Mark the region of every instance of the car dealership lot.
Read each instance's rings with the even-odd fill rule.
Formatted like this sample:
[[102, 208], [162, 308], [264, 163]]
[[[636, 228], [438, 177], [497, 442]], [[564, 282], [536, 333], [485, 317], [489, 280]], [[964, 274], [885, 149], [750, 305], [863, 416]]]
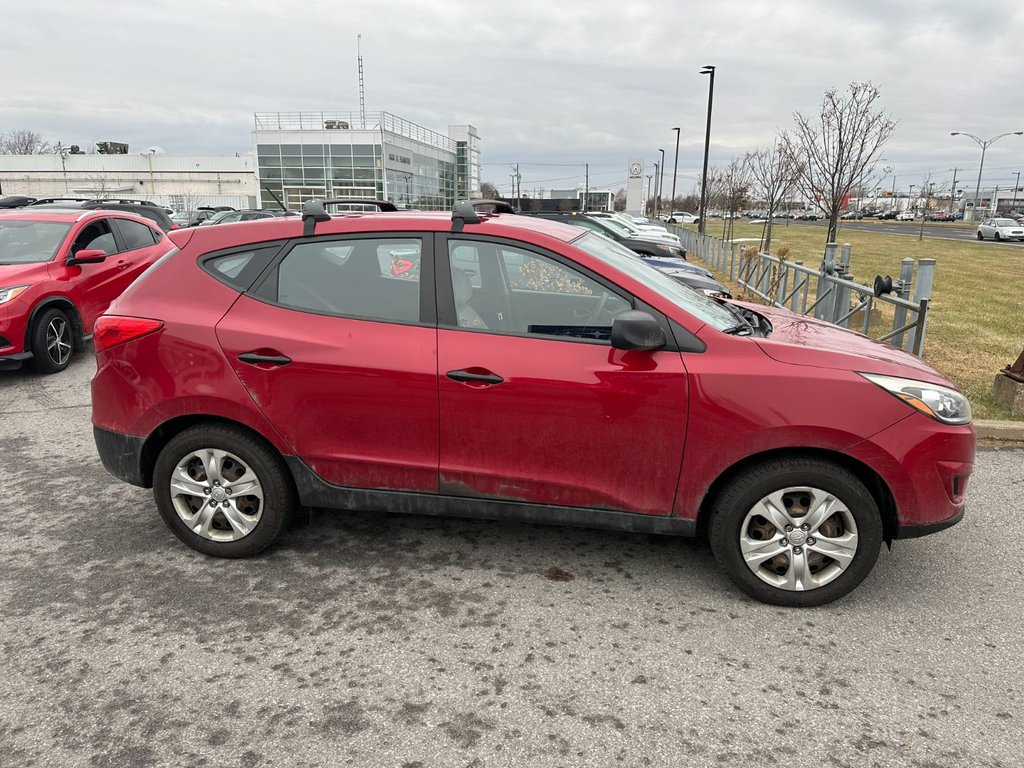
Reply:
[[92, 443], [88, 402], [93, 357], [84, 353], [62, 375], [44, 378], [25, 372], [0, 374], [0, 440], [3, 457], [0, 553], [0, 680], [0, 764], [23, 765], [361, 765], [610, 765], [804, 765], [1011, 766], [1020, 763], [1022, 695], [1020, 597], [1024, 577], [1015, 524], [1024, 487], [1022, 451], [981, 451], [964, 523], [936, 536], [894, 544], [860, 588], [837, 604], [801, 612], [754, 603], [732, 587], [703, 543], [597, 531], [422, 517], [314, 512], [263, 557], [240, 561], [208, 559], [181, 545], [160, 521], [149, 492], [119, 483], [101, 469]]

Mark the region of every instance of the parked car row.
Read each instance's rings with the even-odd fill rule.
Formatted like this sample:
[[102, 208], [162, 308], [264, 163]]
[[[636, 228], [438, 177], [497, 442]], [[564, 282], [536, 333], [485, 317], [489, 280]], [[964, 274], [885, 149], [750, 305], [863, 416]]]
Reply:
[[320, 203], [306, 203], [303, 215], [175, 231], [169, 236], [178, 248], [123, 293], [96, 324], [97, 371], [92, 383], [94, 435], [102, 462], [116, 478], [153, 490], [156, 508], [173, 535], [199, 552], [218, 557], [252, 556], [278, 541], [300, 506], [506, 519], [608, 528], [620, 531], [707, 536], [717, 561], [740, 588], [758, 600], [789, 606], [821, 605], [848, 593], [869, 574], [883, 541], [931, 533], [959, 522], [975, 454], [969, 402], [947, 380], [917, 357], [841, 328], [778, 309], [707, 297], [682, 285], [594, 226], [602, 217], [513, 214], [507, 204], [487, 201], [482, 207], [460, 202], [451, 214], [396, 211], [331, 217]]

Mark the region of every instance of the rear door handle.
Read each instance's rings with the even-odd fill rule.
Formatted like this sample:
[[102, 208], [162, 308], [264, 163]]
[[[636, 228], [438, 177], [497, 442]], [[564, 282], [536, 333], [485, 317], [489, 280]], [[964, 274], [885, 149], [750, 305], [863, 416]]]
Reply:
[[118, 261], [116, 265], [118, 269], [122, 270], [127, 269], [130, 265], [128, 261], [122, 259]]
[[455, 381], [467, 383], [475, 383], [493, 385], [502, 383], [504, 379], [496, 374], [490, 373], [474, 373], [464, 370], [454, 370], [447, 373], [447, 377]]
[[281, 366], [286, 365], [292, 362], [291, 358], [283, 355], [267, 355], [250, 352], [237, 355], [239, 361], [255, 365], [264, 365]]

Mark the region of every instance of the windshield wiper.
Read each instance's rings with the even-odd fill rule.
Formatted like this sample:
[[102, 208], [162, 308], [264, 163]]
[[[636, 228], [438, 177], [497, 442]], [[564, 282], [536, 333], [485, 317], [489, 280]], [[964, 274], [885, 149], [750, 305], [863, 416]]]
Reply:
[[753, 329], [751, 325], [745, 321], [726, 328], [721, 332], [731, 335], [746, 336], [753, 335]]

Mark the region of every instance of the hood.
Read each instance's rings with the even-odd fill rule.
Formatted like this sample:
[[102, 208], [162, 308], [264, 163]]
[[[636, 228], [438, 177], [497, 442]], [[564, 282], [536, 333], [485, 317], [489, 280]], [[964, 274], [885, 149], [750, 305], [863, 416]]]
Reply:
[[712, 277], [712, 273], [705, 269], [681, 258], [667, 257], [654, 257], [638, 254], [644, 263], [662, 270], [680, 270], [708, 277]]
[[50, 262], [38, 262], [26, 264], [0, 264], [0, 289], [25, 284], [33, 284], [49, 278], [48, 266]]
[[863, 335], [826, 322], [803, 316], [786, 310], [739, 302], [734, 302], [764, 316], [772, 323], [773, 331], [767, 338], [757, 338], [756, 342], [766, 355], [779, 362], [795, 365], [882, 374], [922, 380], [957, 389], [952, 383], [921, 359], [901, 350]]

